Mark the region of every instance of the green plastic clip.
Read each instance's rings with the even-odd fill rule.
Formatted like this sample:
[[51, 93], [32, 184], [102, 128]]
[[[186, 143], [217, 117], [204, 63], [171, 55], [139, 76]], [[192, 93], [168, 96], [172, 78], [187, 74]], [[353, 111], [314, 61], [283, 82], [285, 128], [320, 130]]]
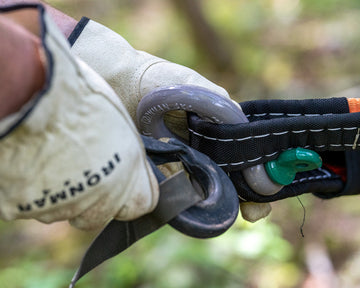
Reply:
[[322, 160], [319, 154], [311, 150], [306, 149], [302, 148], [297, 148], [282, 152], [277, 159], [265, 163], [265, 167], [269, 177], [274, 182], [283, 185], [290, 185], [295, 178], [297, 172], [309, 171], [322, 167]]

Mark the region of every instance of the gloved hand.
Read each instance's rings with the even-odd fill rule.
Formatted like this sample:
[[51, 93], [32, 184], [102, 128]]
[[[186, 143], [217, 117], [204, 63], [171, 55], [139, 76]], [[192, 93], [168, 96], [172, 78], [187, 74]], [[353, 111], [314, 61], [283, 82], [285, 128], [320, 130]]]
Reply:
[[[86, 18], [83, 18], [78, 24], [68, 39], [72, 45], [72, 52], [83, 60], [106, 80], [112, 87], [118, 95], [134, 120], [137, 106], [143, 96], [157, 88], [171, 85], [186, 84], [195, 85], [207, 88], [222, 96], [229, 98], [228, 94], [225, 90], [206, 79], [196, 72], [186, 67], [172, 63], [144, 52], [136, 50], [123, 38], [115, 32], [100, 24]], [[187, 138], [187, 131], [186, 117], [185, 113], [168, 113], [167, 118], [164, 120], [169, 128], [182, 137]], [[253, 222], [268, 215], [271, 210], [270, 204], [254, 204], [242, 209], [243, 217]]]
[[84, 17], [78, 24], [68, 39], [72, 45], [72, 52], [83, 60], [107, 81], [118, 95], [134, 120], [137, 106], [143, 96], [157, 88], [165, 86], [180, 84], [192, 84], [208, 88], [225, 97], [229, 97], [228, 93], [222, 88], [216, 85], [189, 68], [176, 64], [167, 61], [149, 54], [145, 52], [136, 50], [123, 38], [118, 34], [106, 27]]
[[[147, 163], [142, 143], [130, 116], [115, 93], [105, 81], [84, 63], [71, 54], [69, 44], [40, 5], [26, 7], [38, 11], [42, 45], [46, 60], [47, 80], [43, 91], [36, 95], [16, 113], [9, 116], [0, 121], [0, 218], [5, 220], [33, 218], [47, 223], [62, 220], [68, 220], [78, 228], [89, 229], [103, 227], [110, 219], [131, 220], [149, 212], [156, 206], [158, 198], [158, 185], [150, 167]], [[1, 13], [12, 13], [11, 9], [7, 8]], [[16, 6], [13, 10], [18, 10], [22, 6]]]

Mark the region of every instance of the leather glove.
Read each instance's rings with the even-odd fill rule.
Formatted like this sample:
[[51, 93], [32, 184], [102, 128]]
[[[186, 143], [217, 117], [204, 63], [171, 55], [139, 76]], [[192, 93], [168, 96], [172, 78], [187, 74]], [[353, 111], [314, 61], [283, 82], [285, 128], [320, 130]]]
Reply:
[[149, 54], [145, 52], [136, 50], [123, 38], [118, 34], [106, 27], [94, 21], [84, 18], [78, 24], [69, 38], [70, 44], [72, 44], [72, 52], [83, 60], [109, 83], [120, 98], [134, 120], [137, 106], [143, 96], [157, 88], [165, 86], [180, 84], [190, 84], [208, 88], [225, 97], [229, 97], [228, 93], [222, 88], [216, 85], [189, 68], [176, 64], [167, 61]]
[[[87, 18], [82, 18], [68, 39], [72, 45], [72, 52], [83, 60], [105, 79], [112, 87], [125, 105], [131, 116], [135, 121], [136, 108], [143, 96], [157, 88], [171, 85], [186, 84], [201, 86], [229, 99], [228, 93], [222, 88], [216, 85], [191, 69], [165, 60], [151, 55], [145, 52], [136, 50], [122, 37], [108, 28]], [[167, 114], [165, 121], [168, 127], [183, 138], [187, 138], [187, 125], [185, 113], [176, 113], [172, 112]], [[244, 218], [253, 222], [268, 215], [271, 210], [270, 204], [248, 204], [241, 209]], [[167, 170], [173, 171], [179, 169], [176, 167], [167, 167]]]
[[158, 195], [158, 184], [147, 162], [141, 139], [131, 118], [116, 94], [106, 82], [87, 65], [72, 54], [68, 43], [41, 5], [30, 5], [7, 8], [0, 12], [7, 13], [20, 9], [34, 9], [38, 11], [42, 45], [46, 61], [47, 78], [45, 87], [17, 112], [0, 121], [0, 218], [6, 220], [32, 218], [48, 223], [61, 220], [68, 220], [78, 228], [91, 229], [103, 227], [110, 219], [131, 220], [151, 211], [157, 205]]

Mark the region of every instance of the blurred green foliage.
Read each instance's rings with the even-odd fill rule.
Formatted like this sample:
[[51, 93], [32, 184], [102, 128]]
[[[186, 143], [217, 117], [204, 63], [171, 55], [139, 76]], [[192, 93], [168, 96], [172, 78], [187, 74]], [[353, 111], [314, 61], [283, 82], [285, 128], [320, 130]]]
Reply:
[[[190, 21], [186, 12], [177, 1], [153, 0], [76, 0], [50, 0], [49, 3], [78, 19], [85, 15], [108, 26], [122, 35], [136, 48], [190, 67], [227, 89], [235, 100], [242, 101], [251, 99], [328, 97], [349, 88], [356, 92], [359, 81], [360, 59], [360, 2], [356, 0], [213, 0], [193, 1], [201, 4], [202, 12], [208, 25], [216, 34], [223, 49], [219, 55], [211, 54], [194, 33], [194, 23]], [[300, 197], [306, 208], [305, 238], [301, 238], [300, 229], [304, 212], [297, 199], [287, 199], [273, 204], [272, 216], [255, 224], [245, 223], [240, 217], [234, 226], [225, 234], [214, 239], [202, 240], [189, 238], [167, 227], [145, 238], [122, 254], [99, 267], [79, 282], [78, 288], [113, 287], [159, 288], [274, 287], [359, 287], [360, 245], [360, 211], [354, 197], [325, 201], [318, 200], [308, 195]], [[0, 222], [0, 288], [62, 288], [67, 286], [80, 261], [82, 255], [96, 233], [78, 232], [66, 223], [46, 225], [31, 221], [18, 221], [9, 223]]]
[[[180, 234], [169, 227], [165, 227], [139, 242], [119, 256], [109, 261], [92, 272], [79, 282], [78, 287], [156, 287], [163, 288], [172, 287], [176, 288], [199, 287], [248, 287], [252, 278], [261, 283], [263, 287], [292, 287], [301, 276], [295, 264], [291, 262], [294, 253], [290, 243], [282, 238], [280, 229], [273, 223], [251, 225], [239, 219], [232, 229], [220, 237], [208, 240], [192, 239]], [[17, 288], [24, 287], [30, 288], [67, 287], [77, 264], [81, 254], [88, 242], [79, 248], [77, 237], [84, 238], [65, 224], [53, 224], [62, 236], [38, 235], [40, 238], [48, 236], [50, 239], [35, 244], [30, 240], [26, 240], [22, 243], [11, 243], [15, 246], [22, 246], [21, 253], [2, 258], [0, 278], [1, 287]], [[21, 221], [16, 229], [11, 232], [4, 226], [2, 231], [15, 239], [19, 237], [28, 237], [29, 229], [34, 233], [41, 225], [31, 221]], [[271, 271], [272, 284], [267, 284], [269, 274], [266, 270]]]
[[[278, 98], [304, 98], [327, 97], [358, 84], [358, 70], [360, 60], [357, 56], [360, 51], [358, 32], [360, 28], [359, 1], [353, 0], [343, 1], [329, 0], [307, 1], [293, 0], [226, 0], [192, 1], [200, 4], [205, 18], [218, 36], [218, 42], [225, 48], [221, 55], [209, 55], [210, 44], [204, 47], [195, 33], [194, 24], [183, 9], [179, 9], [179, 0], [164, 1], [158, 0], [117, 1], [105, 0], [100, 2], [87, 0], [69, 1], [54, 0], [50, 2], [77, 18], [85, 15], [110, 27], [125, 37], [134, 47], [186, 66], [191, 67], [227, 89], [233, 98], [239, 101], [251, 99]], [[231, 59], [231, 63], [224, 63], [227, 67], [220, 69], [215, 65], [225, 56]]]

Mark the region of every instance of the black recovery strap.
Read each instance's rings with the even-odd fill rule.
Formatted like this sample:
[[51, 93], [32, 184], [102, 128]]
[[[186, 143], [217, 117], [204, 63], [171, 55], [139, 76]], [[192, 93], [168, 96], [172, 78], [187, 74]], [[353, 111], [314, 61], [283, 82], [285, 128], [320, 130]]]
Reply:
[[[238, 124], [217, 124], [211, 123], [194, 114], [189, 115], [190, 146], [208, 156], [227, 172], [238, 192], [239, 196], [243, 201], [262, 202], [271, 202], [300, 195], [304, 193], [313, 193], [319, 197], [327, 199], [344, 195], [359, 194], [360, 146], [360, 112], [350, 112], [348, 98], [336, 98], [295, 100], [258, 100], [239, 103], [249, 122]], [[257, 194], [248, 186], [242, 175], [242, 170], [260, 164], [276, 159], [281, 152], [298, 147], [310, 149], [318, 153], [322, 157], [323, 167], [315, 170], [298, 173], [292, 184], [286, 186], [276, 194], [267, 196]], [[341, 170], [345, 171], [339, 174]]]
[[181, 171], [160, 183], [160, 196], [158, 204], [156, 208], [153, 212], [133, 221], [123, 222], [114, 220], [110, 222], [92, 243], [86, 252], [82, 260], [79, 268], [75, 274], [69, 287], [73, 288], [79, 279], [87, 273], [108, 259], [117, 255], [129, 247], [138, 240], [162, 227], [172, 219], [183, 211], [197, 203], [202, 199], [195, 190], [183, 171]]
[[277, 158], [282, 151], [299, 147], [311, 149], [317, 152], [332, 151], [344, 151], [359, 150], [360, 146], [359, 136], [360, 122], [360, 113], [349, 113], [347, 98], [330, 98], [328, 99], [288, 100], [261, 100], [244, 102], [240, 104], [249, 122], [234, 125], [226, 124], [214, 124], [206, 121], [194, 115], [190, 118], [189, 125], [191, 147], [207, 155], [227, 172], [236, 171], [272, 160]]
[[[75, 274], [69, 288], [73, 288], [80, 278], [103, 262], [125, 250], [138, 240], [151, 233], [168, 223], [174, 228], [183, 233], [193, 237], [202, 238], [214, 237], [226, 231], [236, 220], [239, 210], [239, 201], [235, 188], [226, 174], [211, 159], [177, 140], [171, 139], [166, 143], [148, 137], [142, 136], [149, 162], [159, 184], [159, 199], [158, 204], [154, 211], [135, 220], [123, 222], [112, 220], [95, 239], [88, 249], [83, 258], [79, 268]], [[167, 163], [181, 161], [185, 170], [181, 170], [167, 179], [156, 166]], [[193, 185], [194, 180], [198, 185]]]

